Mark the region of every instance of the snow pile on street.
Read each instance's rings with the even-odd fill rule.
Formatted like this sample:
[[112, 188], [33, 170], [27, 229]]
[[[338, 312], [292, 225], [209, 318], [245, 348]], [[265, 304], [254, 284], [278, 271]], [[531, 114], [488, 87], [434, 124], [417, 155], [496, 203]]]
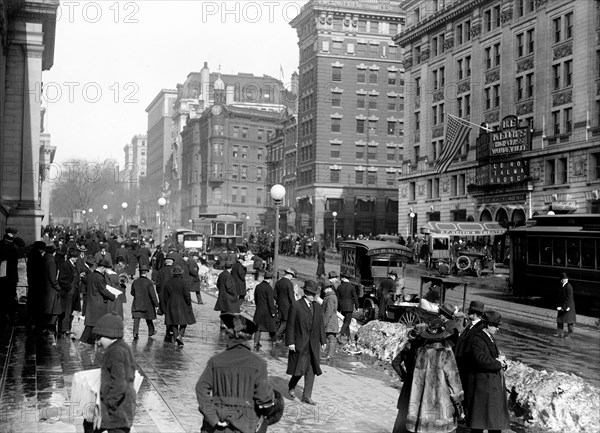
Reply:
[[407, 327], [403, 324], [372, 320], [358, 329], [358, 333], [357, 344], [364, 353], [376, 357], [380, 360], [391, 362], [396, 355], [401, 351], [407, 339], [408, 332], [411, 328]]
[[[600, 389], [589, 384], [583, 379], [572, 374], [534, 369], [520, 362], [508, 360], [508, 368], [505, 373], [506, 388], [509, 393], [509, 406], [513, 416], [525, 424], [542, 431], [566, 433], [579, 432], [596, 432], [600, 423]], [[408, 333], [411, 328], [399, 323], [381, 322], [374, 319], [358, 329], [357, 346], [366, 354], [376, 357], [380, 360], [390, 362], [405, 345]]]
[[568, 433], [575, 432], [597, 432], [600, 425], [600, 389], [590, 385], [583, 379], [572, 374], [533, 369], [520, 362], [509, 361], [505, 376], [507, 390], [510, 390], [510, 401], [511, 409], [517, 417], [522, 418], [524, 422], [547, 431]]

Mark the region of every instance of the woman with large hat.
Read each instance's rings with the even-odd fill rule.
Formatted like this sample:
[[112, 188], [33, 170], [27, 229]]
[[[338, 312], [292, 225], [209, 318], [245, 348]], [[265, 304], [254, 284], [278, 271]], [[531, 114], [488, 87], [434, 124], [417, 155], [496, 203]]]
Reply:
[[494, 311], [485, 311], [482, 318], [483, 326], [473, 337], [471, 345], [472, 369], [468, 374], [466, 387], [470, 396], [467, 402], [467, 425], [473, 433], [480, 433], [487, 429], [489, 433], [500, 433], [501, 430], [510, 429], [510, 421], [503, 372], [506, 367], [505, 359], [498, 349], [494, 336], [498, 331], [501, 318], [500, 314]]
[[[429, 324], [418, 329], [420, 337], [424, 340], [416, 351], [406, 423], [406, 429], [411, 432], [444, 433], [453, 431], [457, 426], [457, 422], [462, 413], [461, 403], [464, 396], [457, 365], [451, 348], [447, 341], [451, 334], [445, 328], [445, 321], [441, 318], [435, 318]], [[400, 425], [396, 425], [393, 432], [402, 431]]]
[[200, 411], [204, 417], [200, 432], [206, 433], [219, 432], [267, 432], [267, 426], [278, 422], [283, 413], [284, 403], [281, 394], [273, 389], [269, 382], [266, 361], [252, 352], [248, 343], [257, 330], [257, 326], [248, 315], [237, 313], [224, 313], [219, 316], [225, 327], [228, 338], [226, 350], [210, 358], [204, 371], [197, 382], [195, 389]]

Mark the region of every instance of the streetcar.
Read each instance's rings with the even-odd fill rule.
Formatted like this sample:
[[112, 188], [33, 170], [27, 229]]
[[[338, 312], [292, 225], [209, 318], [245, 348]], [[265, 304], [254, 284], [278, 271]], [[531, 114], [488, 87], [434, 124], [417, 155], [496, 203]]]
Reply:
[[559, 302], [563, 295], [560, 283], [560, 274], [564, 272], [568, 275], [578, 305], [586, 305], [594, 309], [600, 308], [600, 214], [568, 214], [566, 215], [544, 215], [536, 216], [524, 226], [507, 231], [510, 238], [510, 265], [509, 284], [515, 295], [525, 297], [540, 297], [548, 301]]

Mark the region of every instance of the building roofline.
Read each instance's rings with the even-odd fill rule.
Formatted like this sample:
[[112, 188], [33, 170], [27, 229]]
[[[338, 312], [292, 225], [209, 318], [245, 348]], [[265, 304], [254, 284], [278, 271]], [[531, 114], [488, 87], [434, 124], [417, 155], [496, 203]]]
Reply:
[[152, 106], [155, 105], [163, 94], [173, 94], [177, 97], [177, 90], [173, 89], [162, 88], [157, 94], [150, 104], [146, 107], [145, 112], [149, 112]]

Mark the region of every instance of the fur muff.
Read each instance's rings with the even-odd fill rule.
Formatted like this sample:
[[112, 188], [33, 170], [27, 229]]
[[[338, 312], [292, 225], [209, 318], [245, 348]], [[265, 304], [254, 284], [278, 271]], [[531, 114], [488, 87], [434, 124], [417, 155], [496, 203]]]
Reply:
[[453, 352], [445, 341], [430, 341], [418, 349], [411, 390], [409, 409], [406, 426], [409, 431], [417, 433], [445, 433], [453, 431], [457, 426], [457, 416], [454, 403], [460, 403], [464, 396], [458, 370]]

